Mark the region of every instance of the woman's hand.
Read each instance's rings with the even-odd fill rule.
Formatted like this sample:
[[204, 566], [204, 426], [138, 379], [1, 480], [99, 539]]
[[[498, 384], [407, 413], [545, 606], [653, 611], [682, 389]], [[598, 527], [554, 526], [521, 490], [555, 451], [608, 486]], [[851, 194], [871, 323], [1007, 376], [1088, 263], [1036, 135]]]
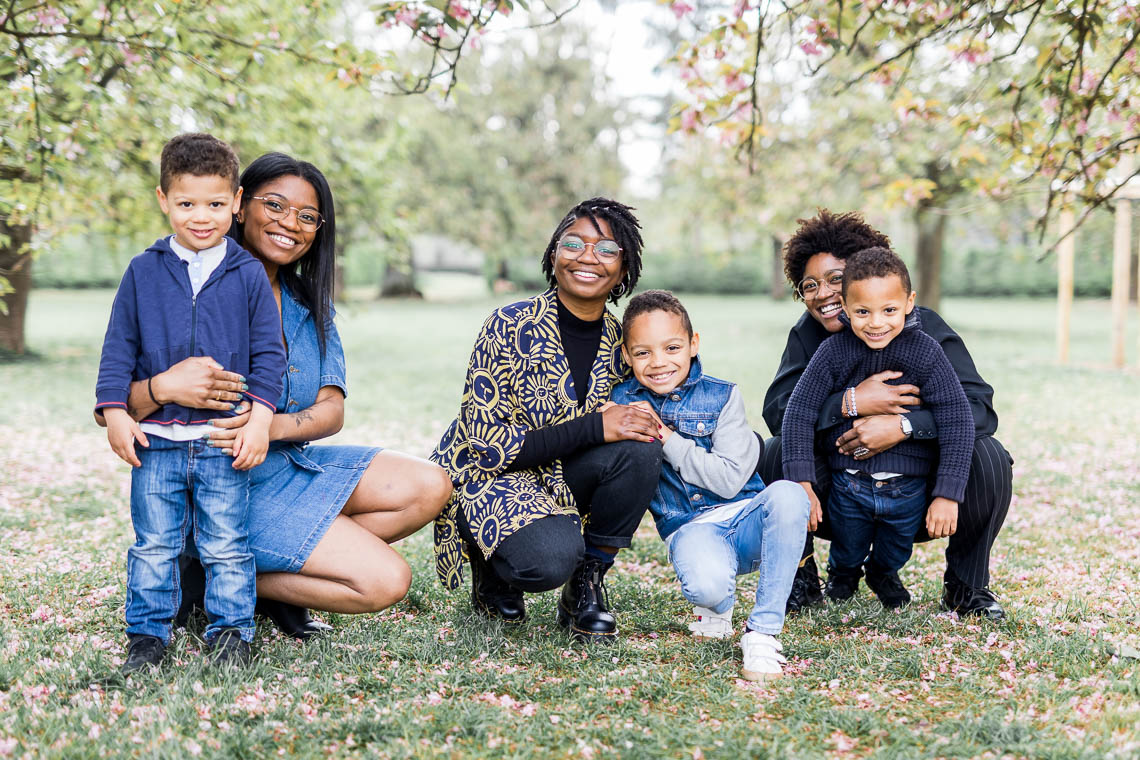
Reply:
[[917, 386], [909, 384], [899, 385], [887, 384], [887, 380], [896, 379], [902, 376], [902, 372], [892, 371], [885, 371], [870, 376], [856, 386], [855, 392], [856, 410], [860, 417], [879, 415], [901, 414], [911, 411], [908, 407], [922, 404], [919, 396], [920, 390]]
[[614, 404], [603, 411], [604, 441], [608, 443], [624, 440], [632, 440], [650, 442], [658, 440], [658, 423], [654, 416], [643, 409], [632, 406]]
[[658, 432], [657, 438], [663, 443], [675, 432], [665, 425], [657, 413], [648, 401], [636, 401], [630, 405], [642, 409], [643, 409], [651, 415], [656, 423]]
[[819, 525], [822, 520], [822, 508], [818, 497], [814, 491], [813, 485], [807, 481], [800, 481], [799, 483], [804, 489], [809, 499], [810, 508], [809, 515], [809, 519], [807, 527], [809, 532], [813, 532], [818, 529]]
[[[885, 414], [858, 418], [854, 420], [852, 429], [844, 433], [836, 442], [839, 453], [859, 459], [867, 459], [891, 448], [906, 438], [901, 427], [901, 416], [897, 414]], [[860, 452], [858, 456], [854, 453], [861, 448], [867, 449], [867, 453]]]
[[244, 377], [237, 373], [225, 371], [221, 365], [210, 357], [196, 357], [185, 359], [151, 378], [151, 386], [155, 399], [164, 404], [175, 403], [185, 407], [218, 410], [230, 410], [243, 399], [242, 392], [247, 389]]
[[238, 407], [239, 414], [232, 417], [218, 418], [212, 419], [211, 426], [217, 429], [208, 434], [209, 443], [211, 447], [220, 449], [225, 453], [233, 456], [234, 444], [239, 432], [249, 420], [251, 411], [251, 403], [244, 402]]

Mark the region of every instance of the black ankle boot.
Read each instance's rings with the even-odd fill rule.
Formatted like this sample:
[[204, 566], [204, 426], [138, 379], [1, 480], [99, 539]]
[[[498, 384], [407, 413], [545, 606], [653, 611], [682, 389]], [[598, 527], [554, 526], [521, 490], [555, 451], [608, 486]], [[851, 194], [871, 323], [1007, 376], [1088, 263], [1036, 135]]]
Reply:
[[472, 582], [472, 606], [476, 612], [491, 618], [501, 619], [504, 623], [519, 624], [525, 621], [525, 604], [522, 592], [501, 579], [483, 557], [481, 549], [477, 546], [468, 544], [467, 549], [471, 568]]
[[184, 555], [179, 556], [181, 599], [181, 603], [173, 622], [175, 627], [186, 627], [192, 614], [196, 611], [204, 612], [204, 599], [206, 584], [206, 578], [204, 568], [199, 559], [195, 556]]
[[613, 563], [587, 555], [563, 589], [557, 608], [558, 623], [569, 630], [572, 637], [585, 642], [614, 642], [618, 634], [615, 617], [609, 612], [607, 594], [603, 583], [605, 574]]
[[791, 615], [799, 612], [805, 608], [823, 603], [824, 599], [817, 567], [813, 556], [808, 556], [797, 570], [793, 581], [792, 588], [786, 603], [786, 614]]
[[308, 609], [280, 601], [258, 598], [255, 609], [255, 614], [269, 618], [277, 628], [287, 635], [300, 640], [305, 641], [315, 636], [332, 631], [333, 627], [325, 623], [312, 619]]

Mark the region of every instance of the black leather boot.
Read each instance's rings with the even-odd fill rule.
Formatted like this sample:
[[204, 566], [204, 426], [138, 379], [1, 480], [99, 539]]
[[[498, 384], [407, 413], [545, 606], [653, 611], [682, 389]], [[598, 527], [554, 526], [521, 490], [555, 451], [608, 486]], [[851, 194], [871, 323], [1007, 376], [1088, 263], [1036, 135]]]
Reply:
[[472, 607], [478, 613], [491, 618], [497, 618], [508, 624], [519, 624], [525, 621], [525, 604], [522, 592], [501, 579], [484, 558], [481, 549], [477, 546], [468, 544], [467, 550], [471, 568], [472, 582]]
[[270, 599], [258, 598], [255, 609], [255, 614], [269, 618], [277, 628], [287, 635], [302, 641], [305, 641], [315, 636], [332, 631], [333, 627], [323, 622], [312, 619], [308, 609], [295, 605]]
[[790, 594], [786, 603], [786, 614], [790, 615], [799, 612], [805, 608], [823, 603], [824, 599], [817, 566], [813, 556], [808, 556], [797, 569]]
[[558, 604], [557, 617], [559, 625], [568, 629], [572, 637], [585, 642], [600, 642], [609, 643], [615, 641], [618, 634], [615, 617], [609, 612], [607, 594], [604, 585], [604, 576], [613, 563], [587, 555], [572, 577], [563, 588]]

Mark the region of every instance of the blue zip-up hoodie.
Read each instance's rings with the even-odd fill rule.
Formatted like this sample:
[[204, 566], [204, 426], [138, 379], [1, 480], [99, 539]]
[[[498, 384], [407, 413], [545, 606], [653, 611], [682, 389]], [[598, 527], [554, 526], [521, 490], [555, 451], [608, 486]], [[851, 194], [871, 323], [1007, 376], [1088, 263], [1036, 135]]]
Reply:
[[760, 444], [747, 421], [739, 391], [735, 384], [704, 374], [699, 357], [694, 357], [687, 378], [681, 385], [664, 395], [656, 394], [631, 377], [613, 389], [611, 400], [619, 405], [648, 400], [663, 423], [675, 432], [664, 444], [664, 458], [658, 487], [649, 507], [663, 540], [704, 511], [727, 503], [749, 499], [764, 490], [765, 484], [755, 471]]
[[[96, 389], [96, 411], [108, 407], [126, 407], [132, 381], [148, 378], [191, 356], [210, 356], [228, 370], [245, 376], [248, 387], [246, 397], [273, 410], [282, 390], [286, 358], [282, 342], [282, 322], [263, 265], [228, 236], [224, 258], [194, 297], [186, 264], [163, 238], [131, 261], [116, 293], [102, 351]], [[232, 416], [232, 412], [197, 409], [168, 404], [143, 421], [167, 425], [201, 423], [213, 418]]]

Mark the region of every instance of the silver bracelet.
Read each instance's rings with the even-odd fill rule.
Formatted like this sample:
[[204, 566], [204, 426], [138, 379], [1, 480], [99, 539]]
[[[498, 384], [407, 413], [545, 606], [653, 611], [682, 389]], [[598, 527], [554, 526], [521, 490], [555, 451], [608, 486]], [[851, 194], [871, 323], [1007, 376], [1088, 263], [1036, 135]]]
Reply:
[[855, 388], [850, 386], [847, 390], [849, 400], [848, 401], [848, 409], [850, 413], [848, 416], [854, 418], [858, 416], [855, 398]]

